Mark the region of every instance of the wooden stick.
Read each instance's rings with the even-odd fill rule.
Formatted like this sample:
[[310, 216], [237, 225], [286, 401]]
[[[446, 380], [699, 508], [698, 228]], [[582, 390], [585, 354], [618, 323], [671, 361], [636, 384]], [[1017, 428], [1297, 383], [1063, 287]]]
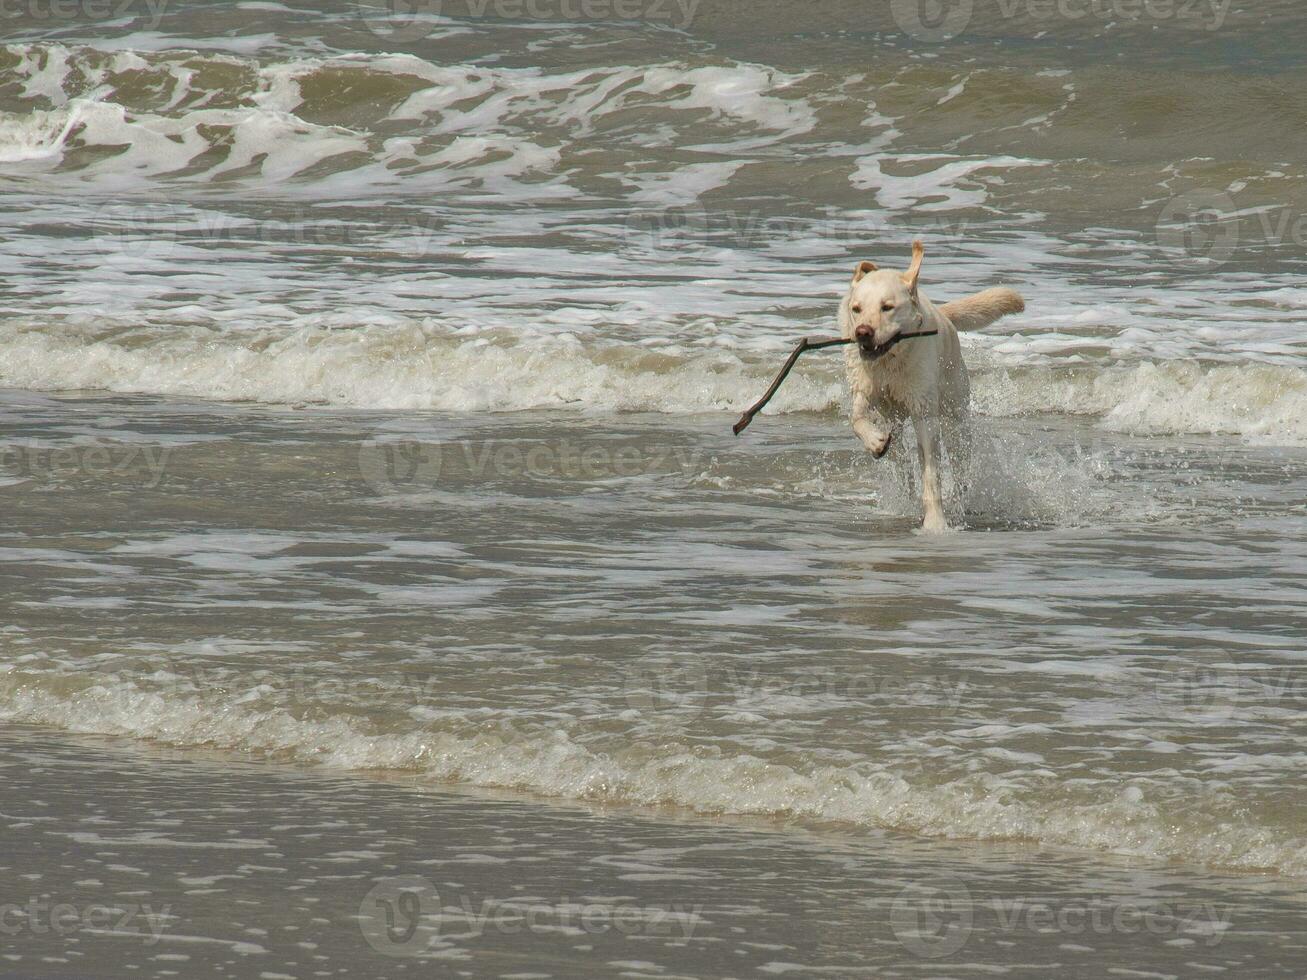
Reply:
[[[806, 351], [856, 343], [853, 339], [834, 337], [810, 337], [802, 339], [788, 357], [780, 371], [771, 384], [762, 398], [744, 412], [732, 428], [734, 434], [738, 436], [751, 422], [753, 418], [773, 397], [793, 367], [800, 355]], [[879, 357], [900, 341], [920, 337], [932, 336], [938, 333], [937, 329], [905, 334], [897, 334], [883, 345], [875, 349], [874, 356]]]
[[807, 337], [801, 340], [788, 357], [780, 371], [760, 400], [745, 411], [733, 426], [733, 433], [738, 436], [751, 422], [754, 416], [769, 402], [785, 379], [801, 354], [808, 350], [853, 343], [851, 339], [837, 338]]

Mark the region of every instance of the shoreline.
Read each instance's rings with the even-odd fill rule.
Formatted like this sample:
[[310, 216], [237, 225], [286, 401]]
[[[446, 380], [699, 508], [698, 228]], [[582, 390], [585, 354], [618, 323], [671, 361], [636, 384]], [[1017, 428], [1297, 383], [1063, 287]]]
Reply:
[[[485, 977], [542, 968], [551, 975], [606, 976], [621, 962], [627, 970], [713, 976], [818, 970], [895, 976], [969, 968], [1007, 948], [1032, 973], [1057, 967], [1075, 976], [1100, 975], [1109, 968], [1158, 969], [1180, 948], [1191, 967], [1256, 974], [1303, 945], [1299, 883], [1058, 855], [1013, 846], [978, 849], [878, 834], [851, 839], [837, 835], [467, 795], [247, 762], [224, 762], [104, 744], [21, 726], [2, 725], [0, 752], [16, 802], [6, 805], [14, 854], [66, 853], [62, 865], [41, 865], [26, 894], [9, 898], [8, 923], [30, 923], [62, 906], [59, 929], [24, 934], [23, 953], [3, 965], [27, 976], [61, 976], [61, 966], [113, 961], [124, 975], [170, 963], [188, 973], [217, 968], [232, 978], [311, 974], [314, 962], [373, 976], [400, 976], [441, 963]], [[388, 930], [367, 903], [416, 895], [418, 930]], [[106, 931], [92, 921], [99, 907], [134, 909], [137, 918]], [[291, 890], [277, 868], [294, 867]], [[144, 928], [154, 915], [159, 939]]]

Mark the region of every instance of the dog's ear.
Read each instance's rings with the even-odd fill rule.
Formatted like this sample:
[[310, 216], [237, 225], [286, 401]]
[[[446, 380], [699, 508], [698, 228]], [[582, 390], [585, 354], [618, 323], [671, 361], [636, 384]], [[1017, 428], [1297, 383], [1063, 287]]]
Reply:
[[924, 253], [924, 248], [922, 240], [918, 239], [913, 241], [912, 250], [912, 261], [907, 271], [902, 274], [902, 279], [914, 298], [917, 292], [918, 280]]
[[872, 262], [867, 260], [863, 260], [856, 266], [852, 279], [852, 283], [856, 284], [868, 273], [876, 271], [878, 267]]

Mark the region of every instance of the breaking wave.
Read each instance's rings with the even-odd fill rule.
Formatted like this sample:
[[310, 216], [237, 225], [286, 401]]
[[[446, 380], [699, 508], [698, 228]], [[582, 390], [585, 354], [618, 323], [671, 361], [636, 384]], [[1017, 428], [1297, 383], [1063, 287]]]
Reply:
[[1133, 792], [1048, 793], [1019, 774], [980, 773], [935, 785], [914, 784], [881, 764], [844, 768], [791, 758], [784, 765], [745, 753], [706, 754], [673, 744], [592, 748], [563, 733], [517, 732], [506, 722], [489, 731], [389, 730], [356, 715], [314, 712], [310, 719], [279, 708], [259, 709], [259, 691], [226, 700], [159, 693], [116, 680], [87, 683], [70, 677], [10, 674], [0, 678], [0, 719], [59, 726], [63, 730], [148, 739], [175, 746], [204, 746], [344, 770], [395, 770], [416, 773], [429, 781], [528, 791], [556, 798], [640, 805], [675, 805], [706, 814], [778, 816], [897, 830], [955, 839], [1024, 840], [1161, 859], [1182, 859], [1212, 866], [1300, 874], [1307, 870], [1307, 843], [1281, 829], [1228, 818], [1240, 801], [1218, 791], [1197, 804], [1189, 798], [1180, 810]]
[[[308, 404], [339, 408], [463, 412], [570, 408], [581, 411], [637, 411], [679, 414], [740, 411], [760, 395], [777, 369], [784, 346], [778, 340], [766, 351], [584, 340], [570, 334], [517, 336], [512, 331], [378, 325], [340, 329], [311, 325], [287, 331], [215, 331], [186, 325], [157, 326], [141, 331], [62, 324], [0, 326], [0, 385], [41, 390], [101, 389], [115, 392], [276, 404]], [[1258, 444], [1307, 445], [1307, 372], [1297, 367], [1258, 362], [1206, 363], [1193, 360], [1073, 365], [1006, 365], [987, 356], [973, 373], [973, 407], [983, 415], [1006, 417], [1051, 413], [1093, 416], [1104, 430], [1132, 433], [1232, 434]], [[767, 412], [834, 412], [844, 403], [842, 359], [817, 355], [800, 364]]]

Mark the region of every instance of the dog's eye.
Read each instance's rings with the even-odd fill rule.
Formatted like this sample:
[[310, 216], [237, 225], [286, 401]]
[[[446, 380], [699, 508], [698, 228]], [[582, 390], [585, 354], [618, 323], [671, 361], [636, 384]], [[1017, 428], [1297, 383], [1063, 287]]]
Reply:
[[860, 305], [853, 305], [850, 310], [855, 314], [859, 314], [863, 311]]
[[881, 310], [887, 312], [891, 311], [895, 308], [895, 304], [891, 302], [884, 302], [881, 306]]

